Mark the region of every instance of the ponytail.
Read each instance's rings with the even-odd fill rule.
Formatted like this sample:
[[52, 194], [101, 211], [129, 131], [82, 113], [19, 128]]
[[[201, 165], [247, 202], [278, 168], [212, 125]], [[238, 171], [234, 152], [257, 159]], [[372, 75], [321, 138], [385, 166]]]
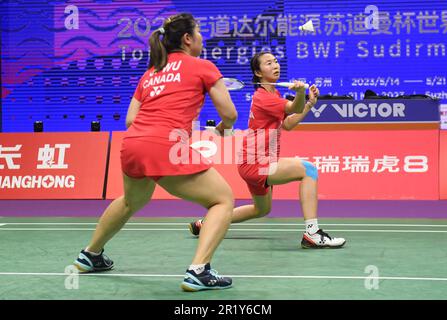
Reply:
[[252, 78], [252, 82], [254, 86], [254, 89], [256, 90], [262, 85], [258, 84], [260, 82], [260, 78], [254, 74], [253, 74]]
[[162, 32], [161, 28], [154, 31], [150, 37], [149, 41], [150, 47], [150, 57], [149, 68], [154, 67], [156, 72], [160, 71], [166, 66], [167, 62], [167, 51], [163, 43], [160, 38]]

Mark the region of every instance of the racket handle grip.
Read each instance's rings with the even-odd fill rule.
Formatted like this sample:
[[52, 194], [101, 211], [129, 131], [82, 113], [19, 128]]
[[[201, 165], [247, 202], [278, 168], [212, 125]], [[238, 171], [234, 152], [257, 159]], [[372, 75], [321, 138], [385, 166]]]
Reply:
[[205, 128], [204, 126], [205, 130], [213, 133], [217, 135], [220, 135], [219, 131], [217, 130], [215, 126], [205, 126]]
[[[293, 84], [292, 82], [277, 82], [276, 85], [281, 87], [285, 87], [287, 88]], [[309, 88], [309, 84], [306, 83], [304, 86], [305, 89], [308, 89]]]

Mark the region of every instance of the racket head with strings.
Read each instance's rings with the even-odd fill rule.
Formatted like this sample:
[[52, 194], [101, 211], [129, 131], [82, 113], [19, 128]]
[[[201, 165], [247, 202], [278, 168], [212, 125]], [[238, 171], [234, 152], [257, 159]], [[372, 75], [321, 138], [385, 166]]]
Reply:
[[235, 78], [225, 78], [227, 77], [223, 78], [225, 86], [226, 86], [228, 90], [232, 91], [233, 90], [239, 90], [245, 87], [245, 83]]

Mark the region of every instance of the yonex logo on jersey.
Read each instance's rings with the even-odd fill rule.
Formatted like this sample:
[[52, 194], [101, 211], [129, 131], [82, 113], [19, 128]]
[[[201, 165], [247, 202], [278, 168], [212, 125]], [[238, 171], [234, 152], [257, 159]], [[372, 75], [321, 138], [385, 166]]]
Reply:
[[160, 86], [155, 86], [153, 87], [153, 91], [151, 91], [150, 96], [153, 97], [158, 95], [164, 90], [165, 86], [166, 85], [162, 85]]

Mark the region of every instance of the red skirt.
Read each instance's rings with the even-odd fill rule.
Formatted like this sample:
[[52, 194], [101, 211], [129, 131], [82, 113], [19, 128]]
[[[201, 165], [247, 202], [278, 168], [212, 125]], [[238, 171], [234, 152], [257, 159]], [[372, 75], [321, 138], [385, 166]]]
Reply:
[[155, 137], [124, 137], [121, 148], [121, 164], [122, 170], [128, 177], [137, 178], [150, 177], [156, 180], [164, 176], [188, 175], [198, 173], [209, 169], [212, 165], [211, 161], [205, 158], [196, 150], [190, 147], [189, 142], [177, 142]]
[[251, 194], [253, 195], [260, 196], [266, 195], [269, 191], [270, 187], [267, 183], [269, 164], [251, 164], [243, 163], [238, 165], [238, 170], [241, 177], [243, 178], [247, 185]]

